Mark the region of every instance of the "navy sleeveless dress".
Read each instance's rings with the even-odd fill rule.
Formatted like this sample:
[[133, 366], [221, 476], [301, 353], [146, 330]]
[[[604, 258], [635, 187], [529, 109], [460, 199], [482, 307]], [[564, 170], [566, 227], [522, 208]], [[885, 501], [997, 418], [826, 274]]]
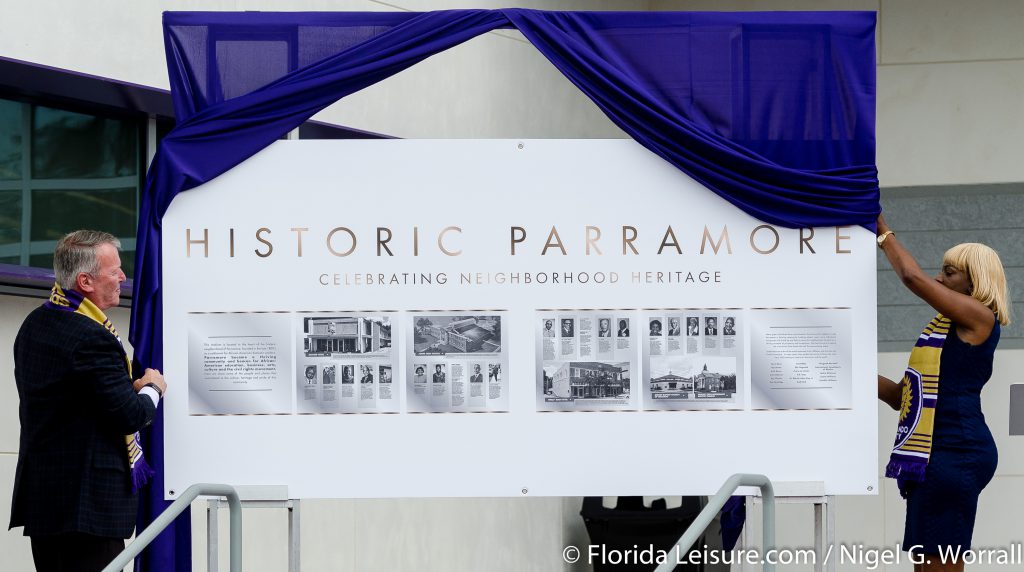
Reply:
[[1000, 326], [997, 320], [989, 337], [983, 344], [972, 346], [960, 340], [956, 332], [956, 325], [952, 323], [941, 353], [939, 394], [936, 406], [932, 451], [923, 482], [907, 484], [907, 513], [903, 549], [924, 554], [940, 554], [939, 546], [970, 549], [978, 500], [981, 491], [993, 477], [997, 463], [997, 452], [994, 440], [981, 411], [980, 391], [991, 376], [994, 352], [1000, 337]]

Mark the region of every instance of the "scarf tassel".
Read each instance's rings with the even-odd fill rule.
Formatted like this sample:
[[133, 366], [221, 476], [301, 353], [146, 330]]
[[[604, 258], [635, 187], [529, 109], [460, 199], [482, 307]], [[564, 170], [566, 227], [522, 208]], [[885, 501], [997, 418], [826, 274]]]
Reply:
[[149, 466], [144, 457], [140, 456], [133, 465], [131, 469], [132, 487], [133, 493], [138, 493], [139, 490], [148, 483], [151, 478], [155, 475], [155, 471]]
[[927, 467], [926, 463], [896, 459], [891, 459], [886, 468], [885, 476], [888, 478], [894, 478], [917, 482], [923, 481], [925, 477], [925, 472]]
[[903, 460], [894, 458], [890, 460], [886, 468], [885, 476], [888, 478], [893, 478], [897, 480], [897, 484], [902, 498], [907, 498], [911, 483], [918, 483], [924, 481], [927, 467], [927, 463], [922, 462], [915, 460]]

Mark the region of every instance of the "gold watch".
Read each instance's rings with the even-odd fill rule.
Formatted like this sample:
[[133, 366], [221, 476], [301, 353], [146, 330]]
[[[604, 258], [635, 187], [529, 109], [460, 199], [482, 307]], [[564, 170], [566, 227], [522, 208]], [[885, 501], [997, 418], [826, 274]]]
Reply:
[[889, 230], [876, 237], [877, 244], [879, 248], [882, 248], [884, 244], [888, 237], [895, 234], [893, 231]]

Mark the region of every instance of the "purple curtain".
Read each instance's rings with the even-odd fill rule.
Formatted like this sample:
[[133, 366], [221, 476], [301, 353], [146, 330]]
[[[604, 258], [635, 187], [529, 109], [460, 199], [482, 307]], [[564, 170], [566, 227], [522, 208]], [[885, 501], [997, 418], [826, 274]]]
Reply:
[[[516, 28], [631, 137], [736, 206], [766, 222], [791, 227], [846, 225], [872, 226], [880, 209], [874, 143], [875, 74], [874, 12], [683, 13], [675, 12], [550, 12], [510, 9], [401, 13], [164, 13], [164, 32], [170, 82], [178, 123], [162, 142], [149, 173], [142, 201], [137, 242], [131, 336], [137, 360], [145, 367], [162, 368], [161, 219], [173, 198], [226, 172], [335, 101], [401, 71], [435, 54], [493, 29]], [[153, 544], [139, 563], [143, 570], [190, 570], [188, 519], [184, 517]], [[162, 473], [144, 495], [140, 527], [165, 508]], [[143, 443], [158, 471], [163, 462], [161, 418]]]

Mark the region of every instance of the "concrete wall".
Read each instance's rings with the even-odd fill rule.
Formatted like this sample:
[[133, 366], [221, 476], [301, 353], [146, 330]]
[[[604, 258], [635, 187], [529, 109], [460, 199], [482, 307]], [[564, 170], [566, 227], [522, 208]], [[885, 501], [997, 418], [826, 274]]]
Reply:
[[[709, 0], [680, 2], [576, 1], [487, 2], [429, 2], [429, 8], [522, 6], [547, 9], [802, 10], [878, 10], [878, 165], [886, 196], [898, 198], [902, 187], [966, 185], [956, 193], [971, 196], [975, 184], [1024, 182], [1024, 160], [1020, 162], [1024, 81], [1024, 3], [995, 0], [907, 0], [886, 2], [863, 0]], [[303, 570], [569, 570], [559, 556], [565, 544], [586, 544], [577, 499], [442, 499], [308, 502], [302, 507]], [[319, 119], [404, 137], [622, 137], [621, 133], [515, 32], [500, 31], [477, 38], [325, 110]], [[167, 87], [159, 19], [161, 10], [423, 10], [427, 4], [403, 0], [376, 2], [367, 0], [241, 1], [92, 2], [0, 0], [0, 55], [158, 87]], [[1007, 388], [1024, 366], [1024, 350], [1003, 350], [997, 353], [996, 371], [982, 398], [1002, 459], [995, 479], [982, 496], [974, 545], [1001, 546], [1024, 540], [1024, 441], [1007, 437]], [[903, 506], [893, 483], [883, 480], [880, 496], [839, 498], [837, 538], [844, 542], [890, 547], [902, 537]], [[271, 509], [246, 513], [246, 570], [285, 570], [285, 517], [282, 511]], [[0, 515], [7, 516], [19, 435], [10, 350], [0, 353]], [[779, 512], [780, 546], [797, 547], [811, 545], [811, 512], [806, 507], [783, 507]], [[19, 323], [40, 300], [0, 296], [0, 347], [11, 347]], [[15, 531], [0, 535], [5, 570], [31, 569], [28, 542]], [[196, 570], [204, 570], [205, 506], [198, 502], [193, 519]], [[896, 414], [880, 407], [879, 430], [880, 471], [890, 444]], [[894, 378], [903, 370], [907, 353], [879, 353], [879, 371]], [[128, 315], [119, 310], [111, 317], [126, 330]], [[907, 563], [878, 569], [912, 570]], [[865, 565], [845, 564], [842, 569], [863, 570]], [[892, 288], [883, 274], [879, 287]]]

